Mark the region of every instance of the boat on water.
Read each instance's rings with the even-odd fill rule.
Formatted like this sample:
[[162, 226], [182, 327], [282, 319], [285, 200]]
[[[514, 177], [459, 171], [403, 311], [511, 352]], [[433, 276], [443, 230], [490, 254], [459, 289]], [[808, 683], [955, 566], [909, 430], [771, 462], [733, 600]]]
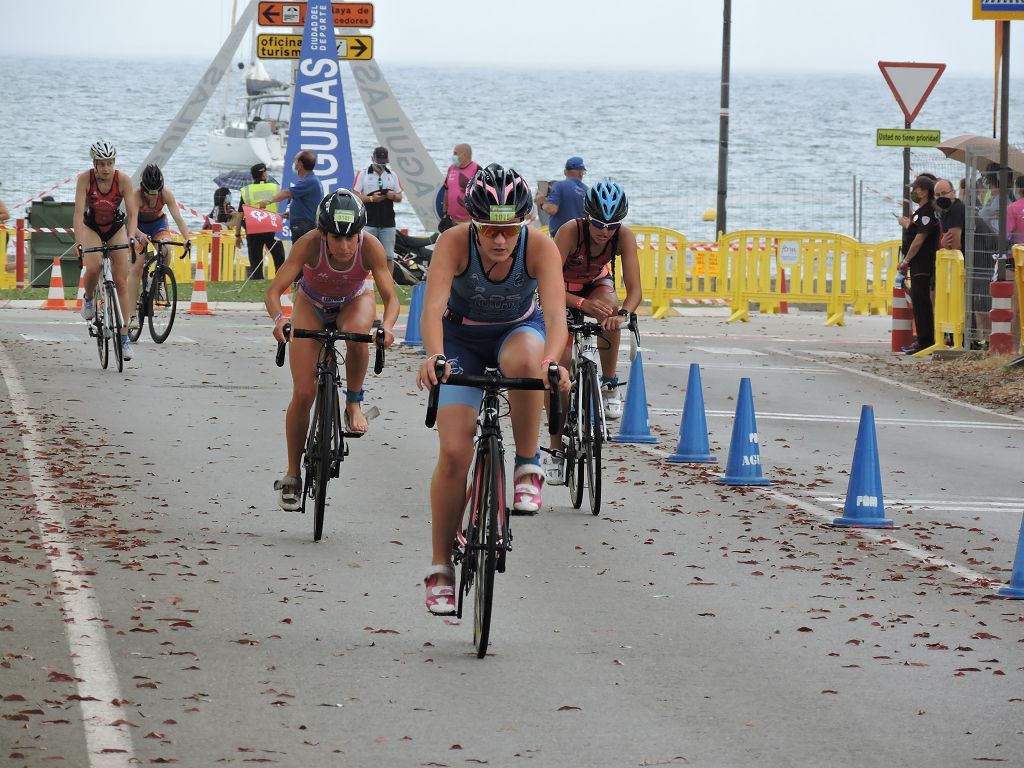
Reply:
[[227, 168], [248, 168], [259, 162], [265, 163], [269, 169], [280, 170], [283, 166], [287, 145], [292, 93], [290, 85], [271, 78], [258, 60], [248, 66], [245, 76], [246, 93], [239, 116], [229, 120], [225, 118], [221, 125], [208, 132], [208, 146], [211, 162], [217, 166]]

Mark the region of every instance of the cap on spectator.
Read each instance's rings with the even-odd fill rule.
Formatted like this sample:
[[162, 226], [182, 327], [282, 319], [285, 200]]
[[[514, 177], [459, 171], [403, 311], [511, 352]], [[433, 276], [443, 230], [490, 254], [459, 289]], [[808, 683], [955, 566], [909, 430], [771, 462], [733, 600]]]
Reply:
[[382, 146], [377, 146], [373, 152], [373, 161], [380, 164], [386, 164], [389, 160], [389, 154], [387, 149]]
[[260, 176], [263, 172], [267, 171], [267, 165], [261, 162], [251, 166], [250, 172], [254, 180], [258, 180]]
[[583, 159], [578, 156], [572, 156], [565, 162], [565, 170], [586, 170]]

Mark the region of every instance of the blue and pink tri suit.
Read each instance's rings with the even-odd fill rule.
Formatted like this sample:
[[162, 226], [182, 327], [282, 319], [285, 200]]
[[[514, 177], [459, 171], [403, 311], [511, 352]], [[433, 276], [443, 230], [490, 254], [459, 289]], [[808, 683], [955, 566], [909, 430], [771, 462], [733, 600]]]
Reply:
[[[522, 226], [512, 265], [504, 280], [492, 281], [485, 273], [477, 247], [475, 231], [469, 227], [469, 257], [466, 269], [454, 277], [447, 308], [442, 320], [445, 355], [454, 373], [482, 375], [486, 367], [496, 367], [504, 344], [513, 335], [522, 332], [533, 334], [543, 341], [546, 335], [542, 311], [536, 299], [537, 281], [527, 271], [526, 254], [529, 227]], [[482, 391], [476, 388], [456, 386], [441, 387], [439, 406], [462, 404], [478, 409], [482, 398]]]

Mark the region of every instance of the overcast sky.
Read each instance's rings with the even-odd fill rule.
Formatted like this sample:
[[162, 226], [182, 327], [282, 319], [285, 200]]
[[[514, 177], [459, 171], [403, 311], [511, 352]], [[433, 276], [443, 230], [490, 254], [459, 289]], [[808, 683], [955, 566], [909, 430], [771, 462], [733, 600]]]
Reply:
[[[375, 56], [381, 64], [465, 65], [653, 69], [716, 71], [720, 69], [722, 0], [449, 0], [376, 0], [374, 35]], [[738, 71], [878, 73], [877, 60], [947, 62], [946, 76], [992, 75], [994, 22], [970, 20], [971, 0], [861, 0], [851, 3], [829, 0], [733, 0], [732, 67]], [[4, 40], [0, 57], [19, 54], [58, 57], [122, 54], [126, 59], [162, 55], [210, 59], [229, 30], [232, 0], [35, 0], [4, 13]], [[1013, 24], [1012, 62], [1014, 75], [1024, 66], [1024, 26]], [[7, 81], [17, 82], [16, 72], [1, 73]]]

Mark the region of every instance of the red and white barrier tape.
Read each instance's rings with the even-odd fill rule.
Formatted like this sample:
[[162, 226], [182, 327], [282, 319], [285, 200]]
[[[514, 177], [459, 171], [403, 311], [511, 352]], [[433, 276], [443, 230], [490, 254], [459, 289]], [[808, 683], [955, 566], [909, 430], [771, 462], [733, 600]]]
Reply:
[[78, 174], [75, 174], [48, 189], [43, 191], [23, 202], [14, 206], [11, 210], [16, 210], [25, 206], [34, 201], [63, 186], [72, 180], [77, 178]]

